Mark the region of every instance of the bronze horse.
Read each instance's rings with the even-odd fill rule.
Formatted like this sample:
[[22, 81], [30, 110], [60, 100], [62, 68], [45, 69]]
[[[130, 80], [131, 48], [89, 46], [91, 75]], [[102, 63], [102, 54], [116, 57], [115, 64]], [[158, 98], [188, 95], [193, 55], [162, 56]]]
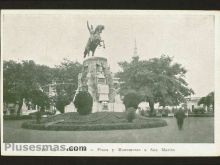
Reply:
[[102, 40], [100, 35], [102, 32], [103, 29], [104, 31], [104, 27], [103, 25], [99, 25], [94, 29], [96, 30], [93, 30], [93, 26], [92, 25], [90, 29], [89, 25], [87, 20], [87, 26], [89, 30], [90, 34], [90, 38], [88, 40], [84, 53], [84, 58], [88, 55], [89, 57], [90, 51], [92, 52], [92, 56], [94, 56], [95, 51], [98, 45], [99, 46], [103, 46], [104, 49], [105, 47], [104, 40]]

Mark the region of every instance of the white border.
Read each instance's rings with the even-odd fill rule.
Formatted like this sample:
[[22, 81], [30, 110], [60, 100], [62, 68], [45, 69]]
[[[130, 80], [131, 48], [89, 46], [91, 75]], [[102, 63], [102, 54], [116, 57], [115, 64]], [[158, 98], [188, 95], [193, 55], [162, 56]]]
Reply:
[[[214, 134], [215, 143], [81, 143], [66, 143], [66, 145], [82, 145], [87, 146], [88, 151], [76, 152], [72, 152], [68, 151], [64, 152], [23, 152], [13, 152], [4, 150], [3, 135], [3, 104], [0, 104], [1, 108], [1, 147], [2, 155], [16, 155], [39, 156], [117, 156], [169, 156], [220, 156], [220, 129], [219, 131], [220, 123], [220, 113], [219, 109], [220, 105], [220, 99], [219, 88], [218, 83], [220, 79], [220, 49], [219, 51], [220, 45], [220, 11], [163, 11], [159, 10], [155, 11], [151, 10], [145, 11], [147, 10], [1, 10], [1, 40], [3, 37], [3, 15], [6, 14], [61, 14], [59, 15], [68, 14], [79, 14], [79, 15], [83, 12], [84, 14], [109, 15], [115, 14], [120, 15], [139, 15], [176, 15], [211, 15], [215, 16], [215, 110], [215, 125], [214, 129], [215, 135]], [[160, 151], [156, 152], [147, 151], [145, 152], [110, 152], [100, 152], [96, 151], [98, 147], [112, 149], [118, 150], [116, 149], [120, 147], [123, 148], [138, 148], [142, 149], [147, 148], [147, 149], [154, 148], [158, 149]], [[1, 96], [3, 96], [3, 46], [2, 39], [1, 41], [1, 53], [2, 57], [1, 64]], [[161, 152], [160, 149], [164, 147], [167, 148], [172, 148], [176, 150], [173, 152]], [[57, 144], [61, 145], [65, 143], [47, 143], [50, 144]], [[30, 145], [33, 144], [37, 145], [38, 143], [26, 143]], [[1, 103], [3, 103], [3, 97], [1, 97]], [[22, 144], [25, 145], [25, 143], [16, 143], [20, 145]], [[93, 149], [93, 151], [90, 150]]]

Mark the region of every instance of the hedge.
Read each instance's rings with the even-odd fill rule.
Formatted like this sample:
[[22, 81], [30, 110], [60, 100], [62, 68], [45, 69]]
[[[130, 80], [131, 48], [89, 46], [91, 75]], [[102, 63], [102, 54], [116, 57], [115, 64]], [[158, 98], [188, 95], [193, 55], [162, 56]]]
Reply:
[[19, 120], [28, 119], [32, 119], [32, 116], [30, 115], [26, 115], [24, 116], [3, 116], [3, 119], [6, 120]]
[[210, 114], [189, 114], [188, 118], [189, 117], [214, 117], [214, 113]]
[[126, 110], [127, 116], [126, 117], [128, 122], [132, 122], [135, 118], [136, 117], [135, 114], [136, 116], [135, 111], [136, 109], [132, 107], [131, 107]]
[[105, 130], [117, 130], [132, 129], [151, 128], [167, 126], [167, 122], [165, 120], [159, 119], [151, 119], [153, 120], [148, 119], [147, 121], [143, 122], [144, 121], [129, 123], [116, 123], [98, 124], [72, 124], [62, 123], [46, 126], [46, 125], [42, 123], [40, 124], [35, 124], [37, 123], [33, 121], [25, 122], [22, 124], [22, 128], [33, 129], [42, 130], [46, 130], [65, 131], [86, 131]]

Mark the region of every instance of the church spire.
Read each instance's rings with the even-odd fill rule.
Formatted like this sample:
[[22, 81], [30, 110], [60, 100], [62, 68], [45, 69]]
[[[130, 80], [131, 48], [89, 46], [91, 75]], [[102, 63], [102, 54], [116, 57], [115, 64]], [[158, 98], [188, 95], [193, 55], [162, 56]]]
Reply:
[[137, 50], [136, 37], [135, 39], [135, 43], [133, 56], [135, 57], [138, 56]]

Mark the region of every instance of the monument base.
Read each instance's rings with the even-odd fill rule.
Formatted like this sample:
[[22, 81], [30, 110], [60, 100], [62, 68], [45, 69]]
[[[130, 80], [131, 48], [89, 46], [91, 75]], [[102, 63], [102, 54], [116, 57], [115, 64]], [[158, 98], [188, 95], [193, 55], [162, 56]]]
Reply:
[[74, 112], [78, 112], [77, 111], [75, 107], [73, 102], [72, 101], [69, 105], [65, 106], [64, 113]]
[[102, 103], [97, 102], [93, 102], [93, 104], [92, 113], [99, 112], [125, 112], [125, 107], [123, 103], [117, 103], [115, 102], [111, 103], [107, 103], [107, 107], [104, 107]]
[[107, 62], [107, 58], [103, 57], [102, 57], [92, 56], [94, 57], [89, 57], [84, 60], [83, 63], [83, 68], [81, 73], [79, 74], [78, 79], [78, 85], [79, 91], [88, 91], [91, 95], [93, 99], [93, 108], [92, 112], [108, 111], [112, 111], [112, 108], [109, 108], [109, 103], [113, 103], [115, 99], [115, 93], [113, 81], [113, 76], [111, 72]]

